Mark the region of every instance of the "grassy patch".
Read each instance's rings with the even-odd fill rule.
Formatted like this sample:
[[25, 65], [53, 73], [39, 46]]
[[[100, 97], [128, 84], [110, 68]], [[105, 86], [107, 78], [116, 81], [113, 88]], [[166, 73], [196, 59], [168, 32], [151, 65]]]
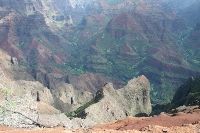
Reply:
[[68, 117], [75, 117], [82, 118], [82, 119], [86, 118], [87, 114], [85, 113], [85, 109], [93, 104], [97, 103], [98, 102], [103, 98], [103, 94], [101, 90], [99, 90], [96, 94], [96, 96], [91, 100], [82, 106], [80, 107], [76, 110], [65, 115]]

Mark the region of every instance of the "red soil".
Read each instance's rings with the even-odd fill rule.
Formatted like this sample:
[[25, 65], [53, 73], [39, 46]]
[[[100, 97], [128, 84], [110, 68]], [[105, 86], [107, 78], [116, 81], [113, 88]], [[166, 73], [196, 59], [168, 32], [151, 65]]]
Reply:
[[142, 118], [128, 117], [127, 119], [118, 121], [114, 121], [106, 124], [99, 124], [95, 126], [90, 129], [84, 130], [86, 129], [81, 129], [73, 130], [65, 129], [61, 127], [51, 128], [46, 128], [26, 129], [18, 129], [6, 127], [0, 127], [0, 133], [9, 133], [13, 132], [18, 133], [56, 133], [70, 133], [74, 132], [79, 133], [85, 132], [84, 133], [90, 132], [91, 133], [112, 133], [121, 132], [138, 133], [141, 131], [148, 133], [152, 132], [154, 133], [163, 132], [168, 133], [166, 132], [175, 133], [184, 133], [182, 132], [189, 133], [198, 133], [200, 128], [200, 109], [197, 109], [193, 111], [195, 112], [189, 113], [184, 113], [180, 112], [173, 116], [169, 116], [164, 114], [161, 114], [157, 116], [151, 117], [140, 117]]
[[145, 117], [141, 118], [129, 117], [127, 119], [107, 124], [97, 125], [93, 128], [113, 129], [118, 130], [134, 130], [132, 129], [140, 130], [144, 127], [146, 127], [150, 125], [158, 125], [164, 127], [181, 126], [185, 124], [189, 124], [194, 123], [198, 121], [200, 121], [200, 109], [199, 112], [193, 112], [192, 114], [188, 114], [180, 112], [175, 116], [170, 116], [163, 114], [157, 115], [159, 116], [151, 117]]

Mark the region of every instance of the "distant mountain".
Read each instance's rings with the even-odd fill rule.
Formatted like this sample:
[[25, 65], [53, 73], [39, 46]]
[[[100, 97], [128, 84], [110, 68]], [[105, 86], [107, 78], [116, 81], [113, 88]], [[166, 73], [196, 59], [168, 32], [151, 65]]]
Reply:
[[198, 0], [196, 0], [192, 5], [186, 8], [179, 11], [178, 13], [184, 20], [188, 26], [193, 27], [195, 26], [197, 22], [200, 22], [200, 16], [199, 11], [200, 13], [199, 5], [200, 7], [200, 1]]
[[196, 28], [192, 29], [189, 35], [185, 37], [185, 40], [183, 44], [182, 44], [185, 49], [186, 51], [187, 49], [187, 54], [186, 58], [189, 63], [190, 63], [194, 70], [199, 70], [200, 62], [199, 58], [200, 56], [200, 51], [199, 53], [200, 49], [200, 22], [198, 22], [195, 27]]
[[[199, 0], [160, 0], [164, 2], [173, 9], [177, 11], [179, 11], [183, 9], [184, 11], [184, 9], [189, 7], [195, 3], [195, 2]], [[149, 0], [152, 1], [154, 0]]]
[[[198, 7], [199, 2], [194, 0], [175, 1], [169, 0], [91, 0], [84, 1], [82, 0], [47, 0], [35, 1], [31, 0], [27, 1], [1, 0], [0, 5], [0, 48], [8, 52], [12, 57], [16, 57], [21, 65], [33, 69], [30, 73], [37, 72], [37, 69], [41, 70], [44, 75], [53, 72], [65, 75], [70, 74], [79, 75], [88, 72], [97, 74], [101, 74], [110, 78], [117, 79], [117, 84], [119, 80], [126, 82], [139, 75], [144, 75], [151, 81], [151, 93], [152, 103], [165, 102], [171, 100], [177, 86], [191, 76], [198, 76], [200, 71], [198, 64], [198, 51], [193, 47], [199, 41], [194, 41], [194, 37], [198, 40], [198, 35], [196, 31], [198, 27], [197, 21], [199, 8]], [[43, 80], [45, 76], [41, 78], [35, 78], [48, 86]], [[90, 91], [95, 92], [92, 84]], [[198, 14], [193, 18], [189, 14]], [[84, 84], [84, 89], [87, 89]], [[190, 17], [192, 21], [190, 24]], [[195, 24], [195, 30], [193, 30]]]
[[[170, 10], [166, 10], [163, 6], [167, 4], [160, 1], [156, 2], [147, 1], [150, 3], [140, 1], [136, 4], [132, 1], [132, 9], [126, 11], [121, 13], [121, 11], [124, 7], [118, 6], [124, 4], [112, 5], [109, 9], [114, 9], [113, 16], [109, 16], [108, 9], [109, 5], [108, 2], [100, 1], [100, 4], [95, 4], [101, 7], [98, 13], [85, 17], [79, 27], [81, 27], [76, 34], [71, 36], [77, 36], [81, 37], [78, 43], [78, 53], [72, 55], [77, 59], [70, 63], [71, 67], [77, 67], [78, 70], [81, 66], [86, 71], [97, 73], [102, 73], [105, 75], [126, 81], [130, 79], [131, 77], [142, 74], [146, 75], [152, 84], [152, 99], [154, 103], [171, 99], [176, 90], [176, 86], [179, 85], [191, 75], [196, 76], [199, 70], [193, 68], [186, 58], [187, 56], [187, 51], [178, 43], [182, 38], [178, 35], [183, 33], [188, 30], [188, 29], [184, 20], [180, 18], [171, 7]], [[110, 17], [110, 22], [105, 20]]]

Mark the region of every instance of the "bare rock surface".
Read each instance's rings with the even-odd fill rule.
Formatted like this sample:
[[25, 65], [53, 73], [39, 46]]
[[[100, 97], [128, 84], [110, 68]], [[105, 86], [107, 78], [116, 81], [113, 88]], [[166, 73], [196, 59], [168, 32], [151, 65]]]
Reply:
[[89, 92], [85, 91], [82, 91], [78, 89], [75, 89], [72, 85], [67, 83], [61, 82], [57, 87], [56, 89], [52, 89], [51, 92], [53, 94], [54, 102], [54, 106], [63, 112], [67, 113], [72, 111], [76, 109], [87, 102], [91, 99], [93, 98], [93, 94]]
[[9, 96], [9, 98], [5, 98], [8, 100], [2, 100], [0, 103], [2, 119], [1, 124], [4, 125], [14, 127], [19, 127], [28, 128], [35, 127], [34, 121], [35, 122], [36, 122], [38, 117], [37, 106], [29, 96], [24, 95], [23, 97], [24, 97], [23, 99], [19, 97], [15, 97]]
[[198, 109], [200, 107], [198, 105], [194, 106], [188, 106], [182, 105], [184, 106], [179, 106], [178, 108], [174, 109], [171, 110], [171, 113], [175, 113], [182, 112], [186, 113], [193, 112], [194, 109]]
[[[52, 106], [55, 104], [53, 96], [48, 88], [44, 87], [40, 82], [36, 81], [27, 81], [19, 79], [15, 80], [18, 70], [26, 75], [28, 75], [27, 73], [17, 66], [15, 58], [11, 58], [8, 54], [0, 50], [0, 125], [3, 125], [11, 127], [22, 128], [45, 127], [50, 127], [61, 126], [69, 128], [74, 128], [87, 127], [96, 124], [86, 120], [76, 119], [71, 120], [64, 114]], [[65, 101], [65, 97], [62, 96], [61, 100]], [[71, 87], [71, 91], [73, 91], [73, 87]], [[73, 95], [73, 92], [68, 94]]]
[[102, 89], [97, 92], [96, 97], [100, 95], [104, 96], [101, 100], [85, 109], [85, 113], [87, 114], [86, 119], [89, 118], [98, 123], [105, 123], [114, 120], [119, 120], [124, 119], [128, 116], [143, 115], [149, 115], [151, 112], [151, 106], [149, 92], [150, 94], [150, 84], [148, 80], [147, 80], [145, 76], [139, 76], [138, 78], [134, 78], [128, 82], [128, 84], [124, 87], [120, 89], [116, 90], [114, 88], [112, 84], [113, 83], [107, 83]]
[[14, 132], [19, 133], [52, 133], [56, 132], [63, 133], [199, 133], [200, 131], [200, 123], [199, 112], [197, 113], [195, 108], [192, 113], [186, 114], [188, 113], [182, 113], [182, 115], [174, 116], [168, 116], [163, 113], [157, 116], [153, 117], [143, 117], [139, 118], [131, 117], [127, 117], [126, 119], [118, 121], [113, 121], [108, 123], [95, 125], [91, 128], [87, 129], [81, 128], [76, 129], [72, 129], [64, 128], [59, 126], [54, 128], [37, 128], [29, 129], [11, 128], [3, 126], [0, 127], [0, 130], [3, 132], [10, 133]]
[[97, 123], [92, 122], [92, 120], [85, 120], [78, 118], [71, 120], [64, 114], [62, 113], [58, 110], [44, 102], [36, 102], [32, 97], [31, 99], [31, 94], [27, 93], [22, 96], [22, 97], [10, 95], [9, 94], [0, 101], [0, 114], [1, 118], [0, 121], [0, 125], [3, 125], [11, 127], [20, 128], [25, 128], [42, 127], [46, 127], [50, 128], [60, 126], [65, 127], [70, 129], [72, 128], [74, 129], [83, 127], [86, 128], [90, 127], [96, 124]]
[[51, 106], [48, 104], [44, 102], [37, 102], [37, 106], [38, 112], [39, 114], [52, 115], [59, 114], [60, 112], [61, 111], [57, 109], [52, 106]]

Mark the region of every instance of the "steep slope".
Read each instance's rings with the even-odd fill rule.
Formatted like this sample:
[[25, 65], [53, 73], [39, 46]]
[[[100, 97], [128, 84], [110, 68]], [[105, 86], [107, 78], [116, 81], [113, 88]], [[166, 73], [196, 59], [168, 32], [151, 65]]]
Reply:
[[68, 116], [79, 117], [87, 119], [90, 119], [97, 123], [102, 123], [109, 122], [113, 120], [120, 120], [125, 118], [128, 116], [146, 116], [150, 114], [151, 113], [150, 92], [150, 84], [148, 80], [145, 76], [139, 76], [141, 77], [134, 78], [128, 82], [128, 84], [122, 88], [117, 90], [114, 89], [112, 83], [108, 83], [101, 89], [97, 92], [95, 97], [89, 102], [84, 105], [73, 112], [69, 113]]
[[[153, 103], [156, 103], [166, 101], [170, 101], [176, 89], [177, 85], [179, 85], [191, 75], [195, 76], [198, 75], [198, 70], [194, 70], [191, 65], [186, 59], [187, 52], [179, 44], [179, 34], [187, 30], [187, 28], [183, 20], [177, 16], [176, 12], [173, 12], [172, 8], [166, 9], [161, 1], [152, 3], [141, 1], [135, 5], [132, 1], [132, 10], [128, 12], [120, 13], [122, 8], [119, 7], [116, 11], [114, 17], [107, 15], [111, 18], [106, 25], [104, 30], [103, 28], [97, 29], [98, 25], [101, 21], [105, 25], [105, 16], [103, 11], [99, 11], [103, 20], [97, 21], [100, 15], [96, 14], [88, 17], [91, 19], [84, 19], [84, 28], [79, 32], [79, 36], [89, 35], [92, 34], [92, 36], [86, 39], [82, 38], [78, 46], [80, 52], [78, 54], [74, 54], [75, 60], [68, 64], [72, 67], [77, 67], [82, 66], [82, 70], [97, 73], [101, 73], [127, 82], [132, 77], [142, 74], [146, 75], [152, 84], [152, 97]], [[99, 22], [93, 32], [89, 26], [93, 26], [95, 22]], [[105, 7], [109, 7], [110, 5], [104, 1], [101, 1], [101, 4], [104, 3]], [[114, 6], [111, 6], [113, 10], [117, 7], [118, 4]]]
[[[16, 58], [10, 56], [4, 51], [0, 50], [0, 109], [0, 125], [3, 125], [11, 127], [20, 128], [30, 128], [42, 126], [45, 127], [52, 127], [60, 125], [64, 126], [68, 128], [80, 128], [84, 122], [85, 127], [89, 127], [96, 124], [90, 120], [89, 121], [85, 120], [77, 119], [70, 120], [65, 114], [61, 113], [62, 112], [54, 107], [58, 106], [59, 101], [64, 102], [60, 105], [64, 106], [68, 105], [67, 110], [70, 111], [75, 109], [86, 102], [88, 97], [91, 99], [91, 93], [85, 92], [83, 93], [79, 91], [74, 89], [72, 85], [67, 84], [61, 85], [56, 92], [52, 95], [49, 89], [45, 87], [40, 83], [38, 81], [34, 81], [33, 78], [28, 74], [24, 68], [18, 66]], [[27, 80], [22, 80], [23, 76], [25, 76]], [[73, 96], [73, 103], [70, 101]], [[79, 103], [78, 104], [77, 99], [80, 99]], [[62, 108], [59, 109], [62, 109], [67, 112], [67, 111]], [[28, 79], [33, 81], [27, 81]], [[56, 96], [59, 99], [55, 99]]]
[[[117, 0], [89, 0], [85, 1], [79, 0], [43, 0], [39, 1], [27, 0], [22, 1], [2, 0], [0, 3], [0, 32], [0, 47], [6, 51], [12, 56], [17, 58], [20, 65], [36, 69], [29, 71], [34, 78], [50, 89], [51, 85], [45, 79], [46, 76], [36, 76], [37, 70], [41, 70], [43, 75], [49, 75], [46, 73], [58, 73], [62, 75], [60, 79], [64, 80], [68, 83], [66, 75], [70, 73], [76, 75], [82, 74], [87, 72], [96, 73], [126, 82], [133, 77], [145, 74], [152, 84], [152, 89], [151, 93], [153, 103], [164, 102], [171, 100], [177, 85], [179, 85], [190, 76], [195, 76], [199, 74], [199, 70], [195, 68], [192, 62], [187, 59], [188, 50], [182, 48], [182, 44], [185, 38], [191, 30], [191, 28], [186, 28], [187, 24], [176, 13], [181, 12], [186, 8], [194, 2], [186, 0], [179, 5], [176, 4], [180, 1], [164, 0]], [[104, 82], [94, 83], [95, 87], [92, 85], [84, 85], [83, 90], [90, 90], [93, 94], [96, 87], [101, 86]], [[192, 6], [198, 7], [198, 0]], [[194, 8], [194, 12], [198, 13], [198, 8]], [[75, 79], [70, 81], [74, 84]], [[82, 86], [77, 85], [79, 89]]]
[[[58, 108], [64, 112], [69, 112], [78, 107], [86, 102], [92, 97], [92, 93], [88, 92], [82, 92], [87, 89], [87, 90], [92, 92], [96, 91], [96, 86], [99, 86], [107, 81], [107, 79], [103, 77], [93, 75], [95, 84], [91, 83], [81, 88], [79, 82], [78, 84], [73, 82], [75, 77], [70, 81], [78, 86], [75, 90], [66, 80], [68, 76], [59, 74], [64, 72], [61, 71], [55, 68], [55, 67], [64, 66], [63, 64], [69, 59], [66, 51], [70, 51], [70, 43], [64, 38], [58, 34], [56, 30], [60, 29], [57, 25], [53, 23], [58, 22], [66, 25], [65, 19], [61, 20], [55, 20], [54, 14], [55, 15], [58, 10], [64, 10], [59, 8], [61, 5], [54, 5], [54, 2], [48, 1], [42, 1], [42, 3], [38, 2], [30, 1], [30, 3], [21, 3], [25, 1], [21, 1], [18, 3], [5, 1], [1, 1], [1, 14], [3, 14], [1, 20], [1, 28], [0, 47], [9, 53], [13, 57], [18, 59], [19, 65], [32, 68], [28, 69], [20, 69], [16, 71], [15, 79], [30, 80], [36, 80], [42, 83], [46, 87], [50, 89], [58, 89], [56, 90], [51, 90], [52, 93], [55, 93], [54, 98], [55, 102], [54, 106]], [[61, 3], [57, 3], [66, 6], [65, 8], [69, 7], [69, 4]], [[96, 83], [98, 78], [98, 77], [102, 80], [101, 83]], [[72, 106], [70, 99], [73, 98], [74, 103]], [[49, 11], [55, 12], [49, 16]], [[37, 72], [37, 68], [43, 72]], [[27, 7], [31, 4], [31, 9]], [[29, 12], [33, 13], [30, 16]], [[27, 70], [30, 74], [25, 71]], [[18, 5], [14, 7], [15, 4]], [[48, 10], [44, 9], [48, 8]]]
[[187, 51], [187, 56], [186, 58], [193, 68], [193, 69], [198, 70], [199, 70], [200, 63], [199, 58], [200, 54], [199, 49], [200, 51], [199, 45], [200, 47], [200, 38], [199, 40], [200, 33], [200, 22], [198, 22], [195, 27], [187, 37], [185, 37], [185, 41], [183, 42], [183, 46]]
[[[166, 5], [169, 5], [166, 7], [171, 8], [178, 12], [182, 10], [183, 9], [184, 11], [186, 7], [187, 8], [194, 4], [197, 0], [174, 0], [176, 1], [172, 0], [159, 0], [166, 3]], [[151, 2], [154, 0], [147, 0]]]
[[195, 78], [192, 77], [188, 79], [187, 82], [180, 86], [175, 94], [171, 103], [173, 107], [174, 108], [185, 105], [187, 106], [190, 105], [198, 105], [200, 104], [199, 100], [200, 102], [200, 78], [193, 79]]
[[55, 1], [51, 0], [45, 1], [21, 1], [3, 0], [0, 4], [0, 9], [1, 19], [0, 23], [1, 27], [0, 44], [0, 48], [4, 49], [11, 55], [18, 58], [20, 64], [33, 67], [49, 66], [49, 69], [65, 62], [70, 59], [69, 50], [70, 52], [71, 43], [67, 39], [62, 37], [62, 32], [63, 34], [62, 28], [72, 25], [78, 21], [81, 15], [74, 15], [74, 22], [72, 19], [71, 14], [73, 14], [77, 4], [75, 1], [70, 1], [65, 0]]
[[179, 87], [178, 87], [176, 92], [171, 102], [167, 104], [158, 104], [152, 107], [152, 115], [159, 114], [161, 112], [168, 112], [177, 113], [179, 111], [189, 112], [193, 108], [195, 108], [199, 106], [200, 104], [200, 79], [199, 77], [197, 78], [190, 77], [186, 82]]
[[[1, 118], [0, 121], [0, 125], [5, 125], [13, 127], [19, 127], [28, 128], [40, 126], [48, 127], [52, 127], [60, 125], [69, 128], [78, 128], [82, 126], [86, 127], [90, 127], [99, 122], [93, 120], [89, 117], [85, 119], [73, 118], [75, 119], [70, 120], [63, 114], [58, 110], [53, 107], [54, 106], [64, 110], [61, 111], [65, 112], [76, 109], [81, 104], [91, 98], [91, 94], [74, 89], [73, 86], [63, 82], [60, 83], [56, 90], [50, 90], [45, 87], [40, 83], [35, 81], [30, 81], [20, 80], [14, 79], [15, 74], [20, 71], [26, 74], [30, 76], [30, 80], [32, 80], [30, 75], [23, 68], [19, 67], [16, 58], [11, 58], [7, 53], [0, 50], [0, 62], [1, 60], [0, 69], [0, 100], [0, 114]], [[104, 96], [102, 104], [107, 106], [112, 110], [107, 112], [113, 114], [112, 112], [117, 113], [113, 107], [106, 103], [109, 102], [116, 101], [116, 105], [121, 104], [117, 107], [123, 112], [123, 119], [128, 115], [134, 115], [140, 113], [150, 114], [151, 110], [150, 97], [149, 98], [150, 86], [149, 82], [143, 75], [130, 81], [124, 88], [117, 90], [114, 89], [111, 83], [107, 84], [103, 89], [97, 92], [97, 97], [103, 94]], [[88, 111], [92, 114], [96, 116], [95, 112]], [[108, 121], [114, 118], [113, 118], [106, 120]], [[111, 101], [107, 100], [111, 98]], [[116, 115], [116, 119], [119, 117]], [[51, 94], [53, 91], [53, 95]]]
[[27, 81], [18, 79], [17, 82], [14, 77], [20, 73], [17, 72], [21, 72], [22, 77], [26, 75], [26, 79], [31, 78], [23, 69], [18, 67], [17, 60], [13, 61], [12, 59], [7, 53], [0, 50], [0, 62], [1, 60], [0, 69], [0, 100], [1, 98], [0, 107], [0, 112], [1, 116], [0, 125], [4, 125], [20, 127], [34, 127], [34, 126], [33, 122], [37, 119], [39, 115], [37, 111], [38, 111], [39, 107], [37, 107], [37, 103], [39, 105], [39, 101], [44, 102], [46, 106], [49, 110], [48, 114], [59, 114], [60, 112], [51, 106], [53, 103], [53, 98], [49, 90], [43, 86], [39, 82]]
[[199, 10], [200, 2], [200, 1], [196, 0], [193, 4], [185, 9], [180, 10], [178, 13], [184, 20], [188, 26], [190, 26], [192, 29], [196, 24], [196, 23], [200, 21], [200, 17], [199, 13], [200, 9]]
[[[17, 96], [27, 93], [36, 101], [37, 100], [50, 104], [58, 109], [62, 112], [67, 113], [76, 109], [87, 102], [92, 99], [95, 92], [108, 81], [113, 82], [116, 88], [118, 88], [124, 84], [118, 80], [114, 80], [98, 75], [87, 73], [78, 77], [70, 75], [62, 75], [57, 72], [51, 73], [43, 73], [38, 70], [32, 70], [35, 72], [29, 72], [30, 70], [25, 67], [19, 66], [17, 58], [9, 56], [6, 52], [3, 52], [0, 48], [1, 62], [0, 66], [1, 74], [1, 87], [2, 91], [16, 93]], [[21, 89], [25, 87], [25, 90]]]

